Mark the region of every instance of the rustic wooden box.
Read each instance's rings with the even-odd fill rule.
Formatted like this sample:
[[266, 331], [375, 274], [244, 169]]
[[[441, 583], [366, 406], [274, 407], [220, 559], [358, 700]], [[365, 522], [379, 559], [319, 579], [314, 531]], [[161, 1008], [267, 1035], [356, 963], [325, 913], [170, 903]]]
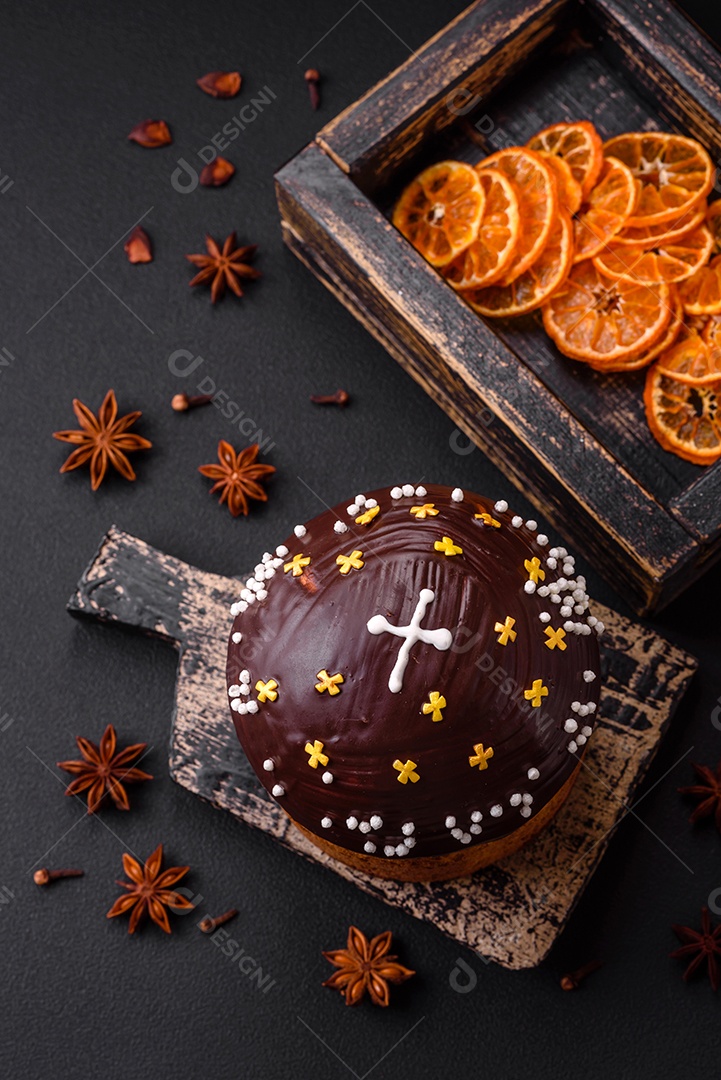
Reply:
[[660, 608], [697, 578], [721, 553], [721, 463], [704, 470], [663, 451], [647, 430], [642, 403], [643, 373], [603, 376], [560, 355], [546, 336], [537, 315], [485, 322], [466, 306], [390, 224], [388, 215], [402, 187], [425, 165], [448, 156], [473, 161], [502, 146], [524, 142], [541, 126], [564, 119], [592, 118], [602, 135], [654, 127], [690, 134], [701, 140], [716, 161], [721, 160], [721, 55], [667, 0], [479, 0], [391, 75], [333, 121], [276, 176], [285, 242], [355, 315], [574, 546], [585, 553], [641, 614]]

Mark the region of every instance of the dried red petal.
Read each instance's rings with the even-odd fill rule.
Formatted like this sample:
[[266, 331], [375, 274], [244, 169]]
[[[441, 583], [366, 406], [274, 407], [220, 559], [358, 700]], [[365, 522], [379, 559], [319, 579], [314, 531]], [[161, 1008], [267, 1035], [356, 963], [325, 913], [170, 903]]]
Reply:
[[136, 226], [130, 234], [124, 245], [124, 249], [131, 264], [146, 263], [152, 262], [153, 256], [151, 241], [149, 236], [145, 230], [140, 226]]
[[173, 140], [170, 130], [166, 122], [162, 120], [147, 120], [132, 129], [127, 138], [145, 148], [154, 148], [171, 144]]
[[213, 71], [198, 79], [197, 84], [204, 92], [216, 98], [231, 98], [237, 95], [241, 87], [242, 79], [237, 71], [229, 72]]
[[207, 186], [220, 187], [227, 183], [236, 171], [234, 165], [222, 157], [218, 156], [201, 170], [199, 177], [200, 185]]

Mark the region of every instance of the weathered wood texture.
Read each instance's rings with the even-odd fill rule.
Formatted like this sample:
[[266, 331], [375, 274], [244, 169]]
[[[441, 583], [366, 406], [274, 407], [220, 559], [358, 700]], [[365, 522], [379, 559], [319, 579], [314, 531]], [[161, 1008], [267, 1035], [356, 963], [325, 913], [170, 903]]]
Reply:
[[435, 884], [404, 884], [368, 877], [330, 859], [301, 835], [256, 779], [237, 740], [227, 706], [225, 680], [227, 637], [231, 621], [228, 610], [240, 587], [238, 581], [202, 572], [112, 527], [67, 605], [71, 613], [131, 626], [174, 643], [180, 653], [170, 746], [170, 774], [180, 785], [278, 839], [286, 847], [329, 868], [376, 897], [434, 925], [483, 956], [513, 970], [534, 966], [548, 953], [603, 854], [613, 829], [625, 816], [671, 716], [695, 669], [697, 661], [654, 633], [596, 604], [595, 609], [607, 625], [602, 641], [602, 674], [604, 688], [599, 708], [599, 722], [578, 780], [568, 801], [553, 823], [530, 845], [504, 862], [467, 878]]
[[389, 212], [401, 188], [421, 167], [450, 155], [471, 162], [500, 147], [525, 142], [540, 126], [566, 118], [591, 118], [605, 137], [625, 130], [657, 127], [694, 133], [721, 161], [721, 58], [694, 26], [664, 0], [485, 0], [473, 5], [403, 65], [320, 132], [316, 141], [277, 174], [277, 189], [285, 239], [289, 246], [576, 547], [594, 560], [611, 583], [644, 613], [664, 606], [721, 556], [721, 463], [705, 471], [662, 450], [647, 428], [642, 399], [644, 373], [604, 376], [560, 355], [544, 332], [538, 314], [508, 321], [478, 319], [388, 223]]

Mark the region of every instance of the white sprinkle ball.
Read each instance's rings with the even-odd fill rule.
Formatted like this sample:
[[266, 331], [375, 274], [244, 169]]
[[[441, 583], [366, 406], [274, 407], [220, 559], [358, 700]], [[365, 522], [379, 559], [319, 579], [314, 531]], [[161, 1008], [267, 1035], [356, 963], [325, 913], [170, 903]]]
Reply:
[[265, 771], [272, 772], [274, 769], [274, 765], [273, 760], [269, 758], [263, 762], [263, 768]]
[[574, 613], [578, 615], [582, 615], [585, 610], [585, 605], [581, 603], [574, 605], [573, 609]]
[[591, 736], [593, 732], [593, 728], [587, 725], [581, 729], [583, 735], [587, 738]]
[[605, 626], [602, 621], [598, 620], [595, 625], [595, 630], [599, 635], [604, 632]]
[[239, 675], [239, 681], [242, 683], [249, 683], [251, 678], [250, 673], [248, 669], [243, 669]]
[[264, 564], [272, 560], [273, 556], [270, 552], [264, 552], [262, 556], [262, 561]]
[[349, 830], [355, 830], [358, 825], [358, 820], [355, 816], [351, 816], [346, 819], [346, 825]]
[[348, 515], [353, 517], [359, 514], [360, 508], [357, 504], [353, 503], [347, 507], [347, 511]]
[[382, 818], [378, 815], [373, 815], [370, 819], [370, 824], [374, 830], [378, 830], [382, 828], [383, 824]]
[[567, 748], [570, 753], [575, 753], [577, 749], [577, 743], [573, 740], [572, 739], [569, 743]]
[[239, 684], [234, 684], [228, 687], [228, 693], [231, 698], [234, 698], [239, 696], [241, 692], [241, 688]]
[[332, 826], [332, 821], [328, 816], [321, 818], [321, 824], [322, 828], [327, 829]]
[[379, 505], [376, 500], [371, 498], [366, 501], [365, 505], [367, 509], [372, 509]]
[[565, 558], [568, 554], [567, 549], [564, 547], [559, 547], [557, 550], [557, 556], [561, 558]]
[[235, 644], [239, 644], [242, 640], [242, 633], [238, 632], [234, 632], [232, 635], [232, 642]]
[[407, 485], [403, 485], [402, 492], [403, 496], [408, 497], [413, 496], [415, 491], [414, 486], [410, 484], [405, 484]]
[[587, 620], [589, 626], [594, 627], [595, 627], [598, 621], [596, 617], [591, 615], [590, 615]]
[[272, 789], [272, 795], [277, 798], [283, 796], [285, 793], [285, 788], [279, 784], [275, 784]]
[[536, 531], [538, 527], [538, 523], [532, 519], [526, 520], [526, 527], [531, 531]]
[[561, 596], [557, 593], [551, 593], [550, 598], [551, 602], [555, 604], [561, 604]]
[[453, 829], [456, 824], [456, 818], [450, 815], [445, 818], [445, 827], [448, 829]]
[[573, 608], [568, 606], [564, 604], [560, 609], [559, 613], [561, 617], [565, 618], [569, 618], [573, 613]]
[[588, 706], [589, 713], [595, 713], [597, 706], [595, 702], [590, 702], [589, 701]]
[[549, 595], [549, 587], [544, 585], [539, 586], [537, 591], [539, 596], [545, 597]]
[[366, 503], [366, 499], [365, 495], [361, 493], [355, 496], [354, 502], [360, 507], [364, 506]]
[[334, 531], [339, 534], [345, 533], [348, 529], [348, 527], [343, 521], [337, 520], [334, 524]]
[[563, 629], [567, 632], [565, 633], [570, 633], [574, 632], [575, 625], [572, 621], [568, 620], [563, 623]]
[[415, 830], [415, 825], [411, 822], [403, 824], [401, 830], [403, 835], [407, 837], [413, 834]]
[[389, 858], [395, 854], [395, 848], [390, 845], [385, 845], [383, 850], [385, 855]]
[[553, 557], [549, 557], [546, 561], [547, 567], [551, 569], [557, 569], [557, 560]]
[[544, 534], [539, 533], [536, 538], [536, 541], [538, 545], [543, 547], [547, 545], [549, 541], [548, 537]]
[[523, 519], [519, 516], [515, 515], [512, 519], [511, 523], [514, 528], [520, 528], [523, 523]]
[[481, 811], [476, 810], [471, 813], [471, 818], [472, 822], [476, 823], [481, 821], [483, 816]]
[[577, 731], [578, 727], [577, 721], [573, 718], [570, 718], [565, 721], [564, 726], [564, 731], [569, 734], [573, 734]]
[[539, 619], [542, 623], [546, 624], [550, 622], [551, 618], [550, 613], [546, 612], [541, 612], [539, 615]]
[[277, 557], [281, 558], [285, 558], [289, 553], [289, 549], [284, 545], [279, 545], [275, 551]]
[[505, 513], [508, 509], [508, 503], [504, 500], [498, 500], [494, 505], [494, 510], [499, 513]]
[[469, 832], [464, 832], [461, 837], [461, 843], [466, 844], [470, 843], [472, 838]]
[[241, 610], [241, 606], [239, 602], [236, 602], [231, 605], [230, 613], [234, 618], [239, 614]]
[[538, 779], [540, 774], [538, 768], [533, 767], [528, 770], [527, 776], [529, 780], [533, 781]]
[[482, 827], [479, 823], [474, 823], [468, 828], [471, 834], [477, 835], [482, 833]]
[[491, 807], [490, 812], [491, 816], [496, 817], [496, 818], [501, 816], [503, 812], [503, 808], [499, 803]]
[[463, 834], [462, 829], [455, 827], [451, 830], [451, 834], [455, 839], [460, 840]]
[[528, 793], [524, 793], [522, 796], [522, 800], [525, 805], [531, 805], [533, 802], [533, 796]]
[[359, 828], [360, 832], [366, 834], [371, 831], [371, 827], [369, 822], [365, 821], [360, 821]]
[[580, 708], [580, 702], [578, 701], [573, 701], [570, 706], [572, 712], [577, 713], [579, 712]]
[[581, 704], [578, 710], [578, 714], [583, 717], [588, 716], [589, 712], [588, 706], [585, 704]]
[[250, 700], [252, 701], [247, 702], [246, 707], [248, 713], [252, 714], [256, 714], [258, 711], [258, 702], [254, 700]]
[[266, 600], [268, 594], [266, 589], [259, 589], [256, 594], [256, 598], [260, 601]]
[[422, 486], [418, 486], [415, 491], [415, 495], [420, 498], [426, 497], [427, 493], [427, 489]]
[[239, 698], [232, 698], [230, 704], [230, 706], [233, 711], [240, 713], [244, 713], [247, 711], [245, 705], [241, 702]]
[[239, 688], [239, 693], [244, 696], [249, 696], [251, 691], [250, 690], [250, 686], [246, 683], [242, 683]]
[[406, 847], [410, 849], [415, 846], [416, 842], [416, 838], [414, 836], [406, 837], [405, 843]]
[[464, 498], [464, 491], [460, 488], [456, 488], [452, 490], [451, 496], [452, 500], [456, 502], [462, 502]]
[[307, 533], [307, 528], [303, 525], [296, 525], [294, 528], [294, 533], [297, 538], [301, 539], [305, 537]]
[[523, 805], [520, 810], [520, 814], [525, 818], [530, 817], [532, 812], [531, 807], [526, 805]]
[[524, 590], [528, 595], [533, 594], [536, 590], [536, 584], [533, 580], [529, 580], [524, 583]]
[[576, 736], [576, 741], [578, 746], [583, 746], [586, 742], [588, 738], [581, 733]]
[[408, 854], [409, 849], [405, 846], [406, 845], [402, 843], [397, 845], [395, 851], [398, 856], [404, 856]]
[[376, 845], [371, 841], [367, 841], [364, 845], [364, 851], [369, 854], [375, 853], [376, 849]]
[[322, 775], [321, 779], [323, 783], [327, 785], [333, 782], [333, 774], [329, 771], [325, 771]]
[[554, 558], [558, 558], [559, 551], [557, 547], [554, 547], [549, 549], [549, 556]]
[[403, 491], [400, 487], [396, 486], [390, 490], [390, 494], [392, 499], [396, 500], [400, 499], [403, 495]]
[[522, 798], [520, 793], [515, 793], [511, 795], [509, 801], [511, 806], [515, 807], [521, 804]]

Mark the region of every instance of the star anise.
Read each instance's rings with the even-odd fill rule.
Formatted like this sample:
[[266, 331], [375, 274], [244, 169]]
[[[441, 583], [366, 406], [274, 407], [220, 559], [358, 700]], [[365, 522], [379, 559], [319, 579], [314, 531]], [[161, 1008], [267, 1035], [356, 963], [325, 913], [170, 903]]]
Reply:
[[76, 739], [83, 760], [69, 760], [56, 763], [58, 767], [76, 776], [66, 789], [65, 795], [73, 796], [87, 790], [88, 814], [94, 814], [108, 795], [119, 810], [130, 810], [129, 801], [124, 785], [154, 779], [151, 775], [138, 768], [130, 767], [132, 761], [146, 750], [147, 743], [132, 744], [117, 752], [117, 737], [113, 725], [109, 723], [102, 737], [99, 746], [81, 736]]
[[702, 783], [677, 789], [681, 793], [697, 797], [700, 801], [692, 813], [689, 820], [693, 824], [705, 817], [713, 815], [717, 829], [721, 832], [721, 760], [715, 774], [710, 767], [691, 763]]
[[339, 969], [322, 985], [337, 989], [343, 994], [347, 1005], [355, 1005], [368, 993], [373, 1003], [384, 1007], [389, 1005], [389, 983], [399, 984], [413, 976], [415, 972], [398, 963], [396, 956], [389, 954], [392, 938], [391, 932], [387, 931], [376, 936], [369, 941], [361, 931], [351, 925], [348, 933], [347, 948], [323, 952], [323, 956]]
[[721, 923], [712, 928], [708, 908], [704, 906], [701, 910], [701, 932], [679, 925], [673, 925], [672, 929], [682, 943], [681, 947], [670, 953], [671, 958], [692, 958], [683, 975], [684, 980], [688, 980], [705, 961], [710, 982], [714, 991], [718, 989], [721, 969], [718, 958], [721, 954]]
[[209, 235], [205, 236], [208, 255], [200, 254], [185, 255], [187, 259], [196, 266], [200, 268], [200, 272], [190, 281], [189, 286], [211, 283], [211, 301], [214, 305], [224, 294], [227, 285], [237, 297], [243, 297], [243, 292], [239, 279], [254, 280], [261, 276], [260, 272], [249, 265], [253, 260], [258, 245], [253, 245], [237, 248], [236, 233], [232, 232], [225, 241], [221, 250], [217, 242]]
[[150, 448], [153, 443], [138, 435], [127, 432], [143, 413], [135, 411], [118, 418], [118, 409], [114, 390], [109, 390], [105, 397], [96, 417], [88, 407], [77, 399], [73, 399], [73, 408], [82, 429], [55, 431], [52, 436], [61, 441], [73, 444], [77, 447], [70, 455], [60, 469], [60, 473], [66, 473], [90, 462], [91, 485], [93, 492], [99, 488], [110, 464], [127, 480], [134, 481], [136, 476], [126, 453]]
[[249, 511], [248, 500], [267, 501], [267, 495], [259, 481], [262, 477], [272, 475], [276, 470], [274, 466], [255, 463], [259, 452], [259, 444], [253, 444], [238, 454], [226, 440], [220, 440], [217, 451], [219, 464], [208, 464], [199, 467], [199, 473], [216, 481], [211, 490], [211, 494], [220, 491], [220, 504], [227, 503], [230, 513], [237, 517], [241, 512], [246, 516]]
[[128, 891], [119, 897], [107, 913], [106, 918], [112, 918], [132, 910], [128, 930], [132, 935], [146, 914], [167, 933], [171, 933], [166, 907], [182, 912], [193, 910], [194, 905], [179, 893], [170, 888], [183, 878], [190, 867], [173, 867], [160, 872], [164, 847], [161, 843], [149, 857], [144, 865], [128, 854], [123, 854], [123, 868], [130, 882], [120, 881], [115, 882]]

